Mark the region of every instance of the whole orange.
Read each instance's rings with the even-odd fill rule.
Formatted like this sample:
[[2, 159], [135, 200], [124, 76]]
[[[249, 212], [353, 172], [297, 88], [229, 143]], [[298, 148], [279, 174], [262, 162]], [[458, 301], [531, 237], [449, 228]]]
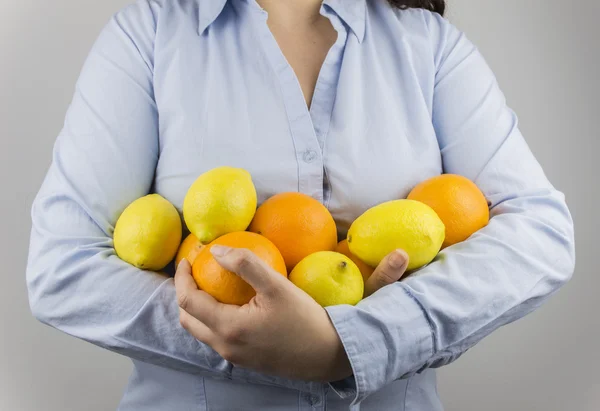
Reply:
[[351, 253], [349, 249], [348, 243], [346, 239], [345, 239], [338, 243], [335, 251], [339, 253], [343, 254], [350, 258], [358, 267], [363, 277], [363, 280], [366, 282], [370, 276], [371, 276], [375, 269], [362, 261], [358, 257]]
[[248, 230], [262, 235], [271, 240], [280, 251], [286, 263], [287, 268], [290, 272], [302, 259], [313, 253], [321, 251], [334, 251], [337, 244], [337, 231], [335, 221], [325, 206], [315, 199], [305, 194], [294, 192], [288, 192], [275, 195], [264, 202], [257, 210]]
[[408, 195], [408, 199], [420, 201], [430, 206], [438, 215], [446, 227], [446, 234], [442, 249], [465, 240], [478, 230], [486, 226], [489, 221], [489, 207], [485, 197], [475, 183], [463, 176], [452, 174], [444, 174], [429, 179], [417, 185]]
[[287, 277], [287, 273], [284, 259], [275, 245], [265, 237], [251, 232], [233, 232], [220, 237], [204, 247], [197, 257], [192, 267], [193, 277], [199, 288], [212, 296], [221, 303], [240, 305], [247, 304], [255, 295], [255, 290], [238, 275], [225, 269], [215, 260], [210, 251], [215, 244], [236, 248], [246, 248], [253, 252], [268, 265], [281, 274]]
[[193, 234], [189, 234], [181, 244], [177, 253], [175, 260], [175, 266], [177, 267], [184, 257], [192, 265], [200, 252], [204, 246]]

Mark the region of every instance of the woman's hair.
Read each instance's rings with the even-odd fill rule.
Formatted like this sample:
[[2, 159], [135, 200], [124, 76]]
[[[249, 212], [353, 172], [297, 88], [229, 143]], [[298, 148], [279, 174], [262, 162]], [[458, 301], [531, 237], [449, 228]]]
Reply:
[[446, 5], [446, 0], [389, 0], [389, 2], [392, 6], [397, 7], [401, 9], [412, 8], [421, 8], [436, 12], [443, 16], [445, 11]]

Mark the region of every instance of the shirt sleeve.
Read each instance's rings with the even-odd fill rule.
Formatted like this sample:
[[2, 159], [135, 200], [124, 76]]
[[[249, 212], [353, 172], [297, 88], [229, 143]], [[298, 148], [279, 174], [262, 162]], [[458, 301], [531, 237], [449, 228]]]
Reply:
[[573, 223], [562, 193], [558, 192], [547, 179], [519, 131], [515, 114], [508, 108], [494, 76], [480, 53], [466, 37], [438, 14], [424, 12], [431, 38], [436, 68], [432, 108], [432, 119], [441, 150], [444, 172], [464, 175], [476, 183], [490, 202], [491, 219], [488, 225], [465, 241], [443, 250], [433, 262], [402, 281], [383, 288], [356, 306], [335, 306], [327, 309], [347, 351], [354, 373], [352, 379], [332, 384], [340, 396], [354, 396], [354, 405], [396, 379], [406, 378], [429, 367], [437, 367], [450, 363], [494, 330], [520, 318], [536, 309], [572, 277], [575, 259]]
[[288, 387], [301, 388], [300, 383], [274, 378], [234, 367], [209, 347], [199, 342], [179, 325], [179, 313], [173, 280], [157, 273], [139, 270], [119, 259], [114, 252], [112, 236], [116, 220], [129, 203], [150, 192], [159, 153], [158, 116], [153, 93], [153, 45], [155, 29], [154, 11], [147, 1], [139, 1], [114, 16], [101, 33], [88, 57], [76, 86], [75, 94], [67, 114], [65, 124], [55, 144], [51, 166], [32, 207], [32, 227], [27, 271], [26, 276], [32, 313], [42, 322], [73, 336], [135, 359], [195, 374]]

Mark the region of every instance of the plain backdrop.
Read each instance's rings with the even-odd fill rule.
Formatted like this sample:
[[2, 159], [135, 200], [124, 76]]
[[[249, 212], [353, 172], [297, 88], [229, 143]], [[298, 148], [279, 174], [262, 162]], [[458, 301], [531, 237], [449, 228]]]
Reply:
[[[577, 267], [573, 280], [538, 311], [516, 323], [500, 329], [454, 363], [440, 371], [440, 393], [448, 411], [600, 411], [600, 343], [598, 298], [600, 277], [595, 258], [598, 254], [597, 234], [600, 228], [596, 213], [599, 197], [598, 169], [594, 161], [600, 151], [599, 121], [600, 71], [600, 4], [595, 0], [568, 2], [556, 0], [450, 0], [450, 19], [478, 45], [495, 72], [510, 104], [520, 117], [522, 131], [555, 186], [565, 193], [576, 223]], [[129, 360], [77, 340], [36, 322], [29, 313], [25, 283], [25, 271], [30, 225], [30, 206], [50, 162], [52, 145], [60, 129], [82, 64], [101, 27], [128, 0], [0, 0], [0, 254], [2, 265], [0, 288], [0, 410], [18, 411], [103, 411], [116, 409], [131, 369]]]

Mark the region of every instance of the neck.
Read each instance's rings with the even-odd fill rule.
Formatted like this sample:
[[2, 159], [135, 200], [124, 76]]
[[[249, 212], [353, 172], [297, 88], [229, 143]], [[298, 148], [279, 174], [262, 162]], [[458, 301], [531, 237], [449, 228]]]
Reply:
[[279, 24], [292, 25], [317, 21], [320, 17], [320, 8], [323, 0], [256, 0], [259, 5], [266, 11], [269, 13], [269, 20], [276, 20]]

